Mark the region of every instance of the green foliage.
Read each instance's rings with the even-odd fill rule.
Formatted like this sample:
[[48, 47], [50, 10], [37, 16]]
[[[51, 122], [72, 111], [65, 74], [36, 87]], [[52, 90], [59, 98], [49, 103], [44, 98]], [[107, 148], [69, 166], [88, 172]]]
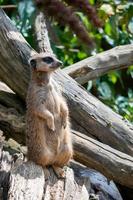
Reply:
[[114, 87], [112, 87], [112, 85], [107, 82], [104, 82], [104, 81], [97, 85], [98, 94], [99, 98], [106, 104], [111, 107], [114, 111], [122, 115], [123, 117], [124, 118], [130, 120], [128, 121], [133, 121], [133, 91], [132, 89], [128, 89], [127, 94], [127, 96], [122, 96], [121, 94], [117, 94], [115, 91]]
[[[53, 30], [53, 38], [57, 39], [51, 40], [52, 46], [54, 51], [60, 59], [64, 62], [64, 66], [70, 65], [87, 57], [114, 47], [120, 45], [133, 43], [133, 2], [125, 0], [102, 0], [104, 1], [96, 0], [90, 0], [89, 2], [94, 5], [98, 8], [98, 13], [103, 23], [103, 27], [98, 29], [93, 26], [88, 19], [83, 13], [79, 12], [77, 14], [84, 23], [91, 36], [95, 42], [95, 46], [93, 48], [89, 46], [83, 45], [79, 39], [70, 31], [68, 27], [61, 25], [54, 21], [50, 22]], [[125, 118], [133, 122], [133, 66], [130, 66], [128, 69], [120, 71], [113, 71], [101, 77], [94, 81], [89, 81], [87, 87], [86, 85], [87, 90], [91, 92], [106, 104], [120, 114]], [[35, 8], [32, 0], [0, 0], [0, 5], [9, 4], [16, 4], [18, 9], [11, 11], [13, 12], [8, 13], [11, 18], [29, 43], [34, 47], [35, 47], [34, 37], [33, 32], [33, 25]]]
[[[27, 41], [27, 42], [31, 44], [32, 47], [35, 47], [35, 42], [33, 32], [33, 27], [35, 12], [35, 7], [32, 0], [24, 0], [20, 1], [16, 0], [8, 0], [8, 4], [13, 4], [17, 5], [17, 9], [12, 11], [11, 15], [10, 17], [18, 29], [23, 35]], [[4, 3], [3, 4], [7, 4], [5, 2], [7, 2], [7, 1], [3, 0]]]

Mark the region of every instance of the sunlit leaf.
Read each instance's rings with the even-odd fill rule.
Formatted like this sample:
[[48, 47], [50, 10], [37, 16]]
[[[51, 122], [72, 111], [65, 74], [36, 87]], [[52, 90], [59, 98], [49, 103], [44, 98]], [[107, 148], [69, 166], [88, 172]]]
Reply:
[[114, 12], [112, 6], [109, 4], [103, 4], [100, 8], [100, 10], [104, 11], [108, 16], [114, 15]]
[[114, 84], [117, 82], [118, 76], [117, 72], [113, 71], [114, 72], [110, 72], [108, 75], [110, 81]]
[[87, 90], [90, 91], [92, 87], [92, 81], [88, 81]]
[[111, 32], [112, 28], [109, 22], [108, 21], [105, 25], [105, 33], [109, 35], [111, 35]]
[[133, 17], [132, 20], [129, 22], [128, 27], [129, 31], [133, 34]]
[[127, 74], [130, 74], [133, 79], [133, 65], [129, 67], [127, 71]]

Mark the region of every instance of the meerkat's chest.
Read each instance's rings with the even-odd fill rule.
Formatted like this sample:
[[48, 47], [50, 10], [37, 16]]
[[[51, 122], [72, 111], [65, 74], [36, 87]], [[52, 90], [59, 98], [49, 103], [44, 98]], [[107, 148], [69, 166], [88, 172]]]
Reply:
[[51, 90], [48, 90], [40, 91], [40, 96], [39, 94], [41, 104], [47, 109], [54, 114], [55, 113], [59, 113], [60, 111], [60, 99], [59, 95], [54, 89], [53, 87]]

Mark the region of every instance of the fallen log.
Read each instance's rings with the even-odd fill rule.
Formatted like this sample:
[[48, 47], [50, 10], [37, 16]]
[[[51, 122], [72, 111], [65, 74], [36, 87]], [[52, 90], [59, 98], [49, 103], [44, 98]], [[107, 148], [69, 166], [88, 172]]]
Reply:
[[8, 108], [15, 108], [20, 114], [24, 114], [26, 109], [25, 108], [25, 103], [23, 102], [22, 101], [17, 95], [12, 92], [14, 91], [11, 91], [11, 89], [7, 87], [4, 83], [0, 82], [0, 104], [2, 104], [2, 105], [7, 107]]
[[21, 144], [25, 142], [25, 117], [19, 113], [18, 112], [16, 109], [12, 108], [8, 108], [0, 104], [0, 131], [1, 129], [4, 133], [7, 139], [12, 137], [14, 138]]
[[73, 135], [74, 155], [74, 159], [83, 164], [91, 168], [95, 169], [103, 174], [111, 180], [113, 180], [116, 182], [131, 188], [133, 189], [133, 157], [116, 150], [110, 147], [82, 134], [78, 132], [73, 131]]
[[[60, 70], [54, 75], [54, 80], [60, 84], [63, 88], [63, 92], [65, 97], [67, 98], [71, 117], [81, 128], [85, 130], [85, 134], [91, 135], [101, 141], [113, 147], [130, 155], [133, 155], [133, 126], [124, 122], [121, 116], [112, 111], [111, 109], [106, 106], [80, 86], [72, 79], [67, 75]], [[0, 60], [0, 77], [3, 81], [9, 85], [12, 90], [19, 96], [23, 99], [25, 99], [27, 87], [28, 86], [29, 74], [28, 58], [35, 53], [19, 32], [16, 29], [12, 23], [2, 10], [0, 10], [0, 47], [1, 51]]]
[[113, 70], [118, 70], [123, 69], [133, 64], [133, 45], [131, 44], [128, 45], [118, 46], [111, 49], [112, 50], [105, 51], [96, 55], [85, 59], [70, 66], [63, 69], [64, 73], [65, 72], [77, 81], [78, 83], [83, 84], [84, 84], [90, 80], [95, 79]]

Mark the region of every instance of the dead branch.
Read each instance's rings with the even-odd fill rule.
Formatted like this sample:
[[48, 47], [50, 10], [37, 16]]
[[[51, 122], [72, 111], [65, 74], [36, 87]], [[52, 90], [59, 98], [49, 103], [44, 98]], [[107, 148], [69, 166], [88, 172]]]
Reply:
[[127, 67], [133, 64], [133, 44], [128, 45], [118, 46], [110, 50], [106, 51], [103, 52], [96, 55], [83, 60], [72, 65], [63, 69], [64, 73], [65, 72], [75, 79], [78, 83], [83, 84], [84, 84], [90, 80], [95, 79], [113, 70], [119, 70]]

